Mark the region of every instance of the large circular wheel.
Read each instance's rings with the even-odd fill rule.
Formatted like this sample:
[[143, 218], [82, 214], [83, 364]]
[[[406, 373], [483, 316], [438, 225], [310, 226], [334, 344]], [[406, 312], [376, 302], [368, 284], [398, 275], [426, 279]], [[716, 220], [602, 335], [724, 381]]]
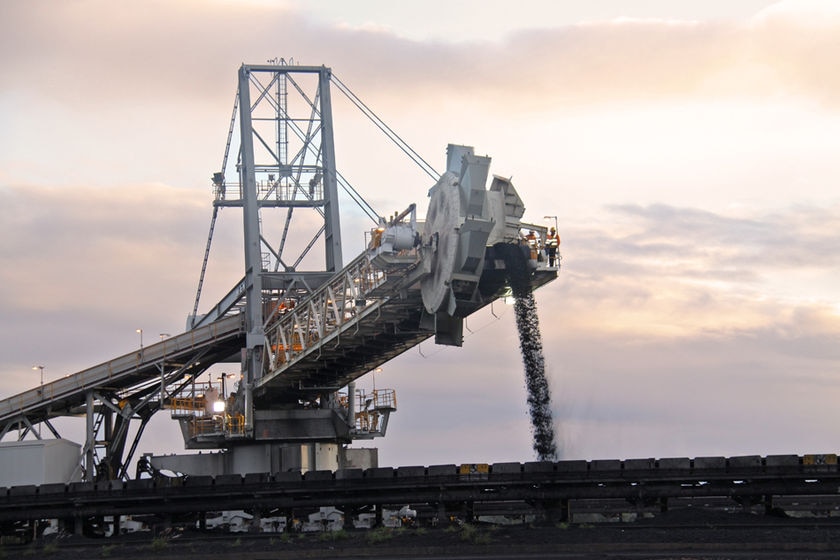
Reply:
[[426, 311], [433, 314], [443, 309], [448, 303], [450, 291], [450, 282], [455, 265], [459, 243], [458, 230], [461, 218], [460, 207], [460, 195], [457, 176], [447, 171], [430, 191], [430, 201], [423, 232], [424, 243], [431, 243], [435, 249], [428, 258], [432, 258], [431, 273], [421, 281], [421, 293]]

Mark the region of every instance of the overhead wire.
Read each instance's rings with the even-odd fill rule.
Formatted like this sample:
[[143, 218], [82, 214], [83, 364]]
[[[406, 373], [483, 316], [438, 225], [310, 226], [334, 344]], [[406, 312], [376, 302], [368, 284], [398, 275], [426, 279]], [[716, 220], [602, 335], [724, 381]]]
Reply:
[[439, 180], [441, 175], [412, 148], [372, 110], [352, 92], [349, 87], [345, 84], [333, 73], [330, 78], [336, 85], [341, 92], [387, 136], [415, 163], [431, 178], [435, 181]]

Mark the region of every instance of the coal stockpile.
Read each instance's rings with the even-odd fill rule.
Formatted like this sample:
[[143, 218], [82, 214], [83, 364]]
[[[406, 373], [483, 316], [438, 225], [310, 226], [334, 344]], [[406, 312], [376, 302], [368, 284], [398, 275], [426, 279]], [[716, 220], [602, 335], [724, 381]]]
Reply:
[[532, 293], [527, 265], [528, 261], [527, 247], [509, 244], [496, 244], [493, 249], [505, 260], [508, 279], [515, 299], [514, 310], [520, 343], [520, 348], [524, 364], [528, 403], [533, 435], [533, 446], [539, 460], [552, 461], [557, 459], [557, 453], [551, 408], [550, 390], [545, 374], [545, 367], [541, 337], [535, 299]]

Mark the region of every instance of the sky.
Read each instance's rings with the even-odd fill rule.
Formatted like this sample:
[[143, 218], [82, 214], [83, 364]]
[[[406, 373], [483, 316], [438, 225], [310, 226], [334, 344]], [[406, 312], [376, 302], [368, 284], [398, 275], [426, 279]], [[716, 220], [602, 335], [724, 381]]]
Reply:
[[[0, 0], [0, 359], [0, 398], [37, 386], [40, 364], [48, 381], [137, 349], [139, 327], [149, 337], [182, 331], [193, 302], [211, 214], [210, 176], [222, 159], [239, 67], [280, 57], [302, 64], [326, 65], [433, 166], [443, 169], [447, 143], [467, 144], [492, 157], [491, 173], [512, 177], [533, 223], [557, 215], [563, 260], [559, 278], [536, 293], [561, 458], [583, 459], [838, 452], [835, 406], [840, 398], [840, 253], [840, 4], [830, 1], [521, 0], [517, 2], [429, 1], [412, 5], [381, 0], [333, 1], [182, 0], [109, 2], [105, 0]], [[437, 347], [430, 340], [385, 365], [374, 382], [397, 391], [398, 407], [385, 438], [375, 441], [383, 466], [533, 460], [522, 366], [511, 308], [498, 304], [469, 318], [463, 348]], [[335, 103], [337, 167], [379, 213], [387, 215], [415, 201], [423, 214], [430, 181], [395, 149], [389, 150], [348, 104]], [[242, 274], [239, 216], [223, 211], [216, 237], [205, 302], [226, 292]], [[157, 415], [138, 452], [180, 452], [180, 431], [166, 415]], [[343, 224], [345, 261], [361, 251], [364, 234], [351, 219]]]

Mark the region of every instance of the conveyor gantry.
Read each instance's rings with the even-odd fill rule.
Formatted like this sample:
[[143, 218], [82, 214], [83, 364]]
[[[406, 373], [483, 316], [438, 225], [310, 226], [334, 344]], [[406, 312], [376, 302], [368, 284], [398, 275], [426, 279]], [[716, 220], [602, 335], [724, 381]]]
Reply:
[[[33, 430], [36, 424], [43, 423], [56, 438], [62, 437], [50, 420], [59, 417], [86, 415], [87, 436], [84, 450], [87, 480], [93, 478], [93, 464], [99, 464], [98, 477], [121, 478], [126, 476], [125, 469], [133, 454], [145, 427], [152, 415], [163, 407], [170, 394], [188, 379], [193, 379], [212, 365], [238, 355], [246, 337], [242, 315], [235, 315], [141, 348], [133, 352], [0, 401], [0, 440], [15, 428], [19, 431], [18, 439], [24, 439], [29, 433], [40, 439], [42, 434]], [[133, 419], [140, 422], [127, 457], [122, 458], [129, 435], [128, 428]], [[99, 450], [103, 450], [104, 456], [99, 458]]]
[[[277, 319], [266, 329], [267, 343], [267, 372], [254, 387], [255, 398], [275, 402], [279, 400], [296, 400], [312, 394], [339, 390], [352, 381], [434, 335], [435, 331], [433, 317], [425, 317], [419, 281], [430, 272], [424, 265], [422, 246], [388, 257], [363, 253], [328, 282], [292, 309], [277, 312]], [[503, 295], [505, 270], [496, 259], [485, 259], [486, 267], [479, 284], [482, 295], [478, 310]], [[557, 277], [557, 269], [538, 266], [531, 275], [533, 289]]]
[[256, 383], [255, 398], [267, 400], [296, 400], [312, 394], [338, 390], [352, 381], [432, 335], [434, 331], [419, 329], [420, 293], [415, 285], [421, 262], [416, 250], [390, 260], [390, 266], [378, 267], [367, 252], [363, 253], [330, 280], [292, 309], [275, 310], [276, 320], [266, 328], [267, 344], [266, 374]]
[[102, 397], [111, 404], [123, 402], [123, 411], [128, 398], [134, 410], [138, 409], [141, 401], [154, 402], [158, 407], [162, 378], [166, 387], [185, 375], [195, 375], [213, 364], [238, 354], [244, 337], [244, 325], [242, 316], [230, 316], [208, 325], [171, 337], [79, 372], [61, 378], [0, 401], [0, 437], [19, 424], [24, 429], [31, 429], [31, 424], [62, 416], [76, 415], [84, 407], [88, 395], [92, 393]]

